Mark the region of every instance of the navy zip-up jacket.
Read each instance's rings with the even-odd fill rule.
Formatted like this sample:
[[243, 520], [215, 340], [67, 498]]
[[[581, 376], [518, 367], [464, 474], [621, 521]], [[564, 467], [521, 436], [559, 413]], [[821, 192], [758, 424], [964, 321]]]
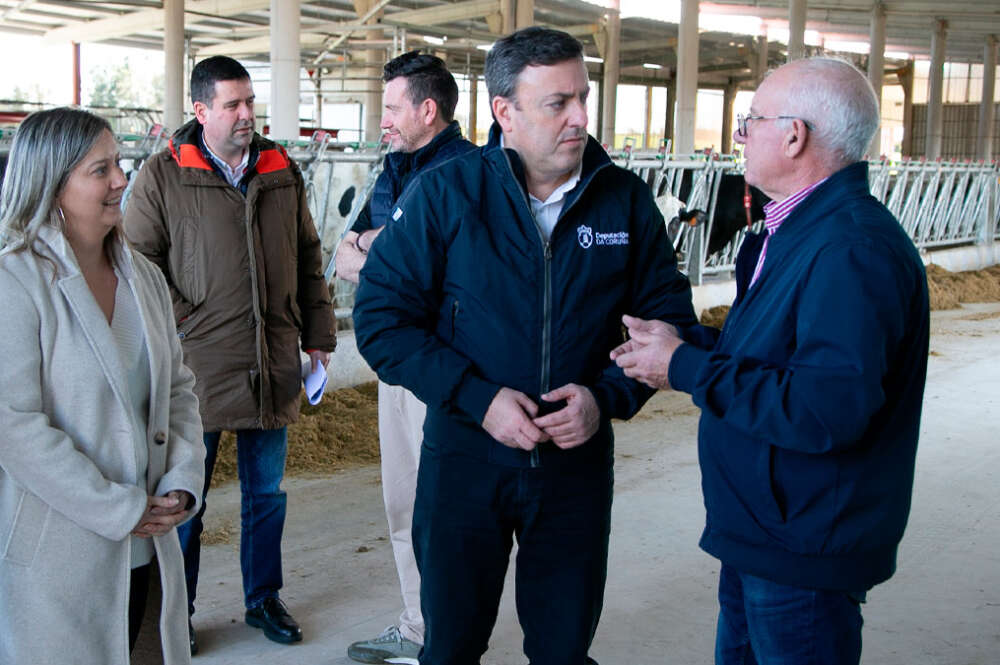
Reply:
[[[546, 243], [532, 214], [517, 153], [499, 147], [499, 127], [494, 125], [488, 145], [419, 174], [403, 195], [386, 228], [375, 241], [364, 266], [353, 312], [359, 350], [385, 383], [404, 385], [428, 406], [424, 444], [514, 467], [611, 459], [612, 439], [609, 419], [632, 417], [653, 391], [626, 376], [609, 358], [609, 351], [622, 342], [622, 313], [670, 321], [684, 327], [696, 324], [689, 283], [678, 269], [648, 186], [634, 174], [615, 166], [592, 137], [585, 150], [580, 182], [568, 195], [550, 240]], [[510, 448], [494, 440], [480, 427], [488, 407], [501, 386], [523, 391], [547, 413], [557, 408], [539, 400], [539, 395], [571, 382], [590, 388], [601, 410], [601, 426], [592, 440], [566, 452], [547, 442], [531, 453]]]
[[463, 139], [459, 123], [453, 120], [426, 145], [411, 153], [401, 152], [390, 152], [384, 157], [383, 170], [376, 181], [371, 198], [350, 230], [360, 233], [385, 224], [394, 208], [396, 202], [415, 175], [424, 169], [431, 168], [449, 159], [476, 149], [475, 144]]
[[929, 309], [925, 271], [915, 247], [888, 210], [869, 194], [866, 163], [856, 163], [838, 172], [800, 203], [770, 239], [762, 272], [753, 288], [747, 288], [763, 244], [763, 235], [747, 237], [737, 261], [737, 296], [717, 343], [708, 351], [689, 343], [678, 348], [668, 369], [671, 386], [692, 394], [694, 403], [702, 408], [698, 445], [707, 522], [700, 544], [706, 551], [741, 571], [794, 587], [862, 592], [894, 574], [897, 549], [909, 514], [929, 341]]

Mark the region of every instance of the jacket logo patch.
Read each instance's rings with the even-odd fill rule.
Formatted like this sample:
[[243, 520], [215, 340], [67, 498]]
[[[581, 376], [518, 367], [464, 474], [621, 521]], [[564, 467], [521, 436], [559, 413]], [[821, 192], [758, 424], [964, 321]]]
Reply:
[[403, 212], [398, 206], [393, 213], [392, 217], [393, 221], [396, 221], [402, 216]]
[[578, 242], [582, 248], [587, 249], [593, 245], [604, 246], [612, 246], [616, 245], [621, 246], [629, 244], [629, 233], [626, 231], [610, 232], [604, 233], [594, 232], [590, 226], [581, 225], [577, 228]]
[[600, 245], [629, 245], [629, 233], [626, 231], [618, 231], [620, 232], [598, 233], [595, 234], [595, 244]]

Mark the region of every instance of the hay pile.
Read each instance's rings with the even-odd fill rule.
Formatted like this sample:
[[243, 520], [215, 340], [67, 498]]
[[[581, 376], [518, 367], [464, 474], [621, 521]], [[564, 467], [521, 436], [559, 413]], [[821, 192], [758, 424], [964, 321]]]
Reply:
[[[977, 303], [1000, 302], [1000, 264], [976, 271], [951, 272], [935, 264], [931, 264], [926, 267], [930, 305], [931, 310], [944, 310], [958, 308], [961, 303]], [[721, 305], [702, 311], [701, 324], [721, 328], [729, 311], [729, 306]]]
[[701, 313], [700, 322], [702, 325], [709, 326], [721, 329], [730, 310], [730, 306], [726, 305], [718, 305], [705, 310]]
[[927, 268], [929, 296], [932, 310], [953, 309], [959, 307], [960, 303], [980, 303], [1000, 301], [1000, 264], [978, 271], [950, 272], [934, 264], [929, 264]]
[[[289, 427], [286, 475], [327, 474], [342, 469], [377, 463], [379, 459], [379, 450], [377, 426], [377, 384], [373, 382], [354, 387], [327, 392], [318, 406], [311, 406], [303, 399], [300, 419]], [[223, 434], [213, 477], [213, 487], [237, 478], [235, 436], [228, 432]]]

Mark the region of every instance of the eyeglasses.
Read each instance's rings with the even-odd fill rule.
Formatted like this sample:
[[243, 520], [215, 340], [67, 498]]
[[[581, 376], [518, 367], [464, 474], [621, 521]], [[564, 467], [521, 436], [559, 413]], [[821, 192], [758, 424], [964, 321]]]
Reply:
[[797, 119], [802, 121], [808, 130], [813, 131], [813, 127], [809, 121], [797, 116], [781, 115], [771, 116], [744, 114], [737, 114], [737, 134], [744, 139], [748, 136], [748, 126], [750, 121], [763, 120], [788, 119], [794, 120]]

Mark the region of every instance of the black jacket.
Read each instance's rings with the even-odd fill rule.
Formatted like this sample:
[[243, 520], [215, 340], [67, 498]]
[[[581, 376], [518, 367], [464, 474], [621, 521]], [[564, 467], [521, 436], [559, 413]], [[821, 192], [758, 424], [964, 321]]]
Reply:
[[[581, 181], [568, 195], [551, 239], [545, 242], [532, 214], [517, 153], [499, 147], [499, 128], [494, 124], [489, 145], [420, 174], [401, 199], [386, 230], [376, 239], [362, 272], [353, 315], [360, 352], [384, 381], [408, 388], [429, 407], [424, 429], [425, 444], [507, 465], [567, 464], [575, 460], [611, 460], [611, 418], [631, 418], [653, 392], [625, 375], [609, 358], [609, 351], [622, 341], [621, 314], [666, 320], [685, 327], [696, 323], [688, 280], [680, 274], [648, 186], [632, 173], [615, 166], [593, 138], [585, 149]], [[569, 383], [582, 384], [591, 390], [601, 411], [601, 429], [588, 443], [566, 452], [547, 442], [531, 454], [499, 444], [480, 427], [487, 409], [501, 386], [523, 391], [550, 412], [537, 396]]]
[[453, 121], [426, 145], [411, 153], [401, 152], [389, 152], [384, 159], [383, 170], [376, 181], [370, 200], [350, 230], [359, 233], [382, 226], [387, 222], [397, 200], [414, 177], [421, 171], [438, 165], [454, 157], [476, 149], [474, 144], [462, 138], [460, 127], [458, 121]]

